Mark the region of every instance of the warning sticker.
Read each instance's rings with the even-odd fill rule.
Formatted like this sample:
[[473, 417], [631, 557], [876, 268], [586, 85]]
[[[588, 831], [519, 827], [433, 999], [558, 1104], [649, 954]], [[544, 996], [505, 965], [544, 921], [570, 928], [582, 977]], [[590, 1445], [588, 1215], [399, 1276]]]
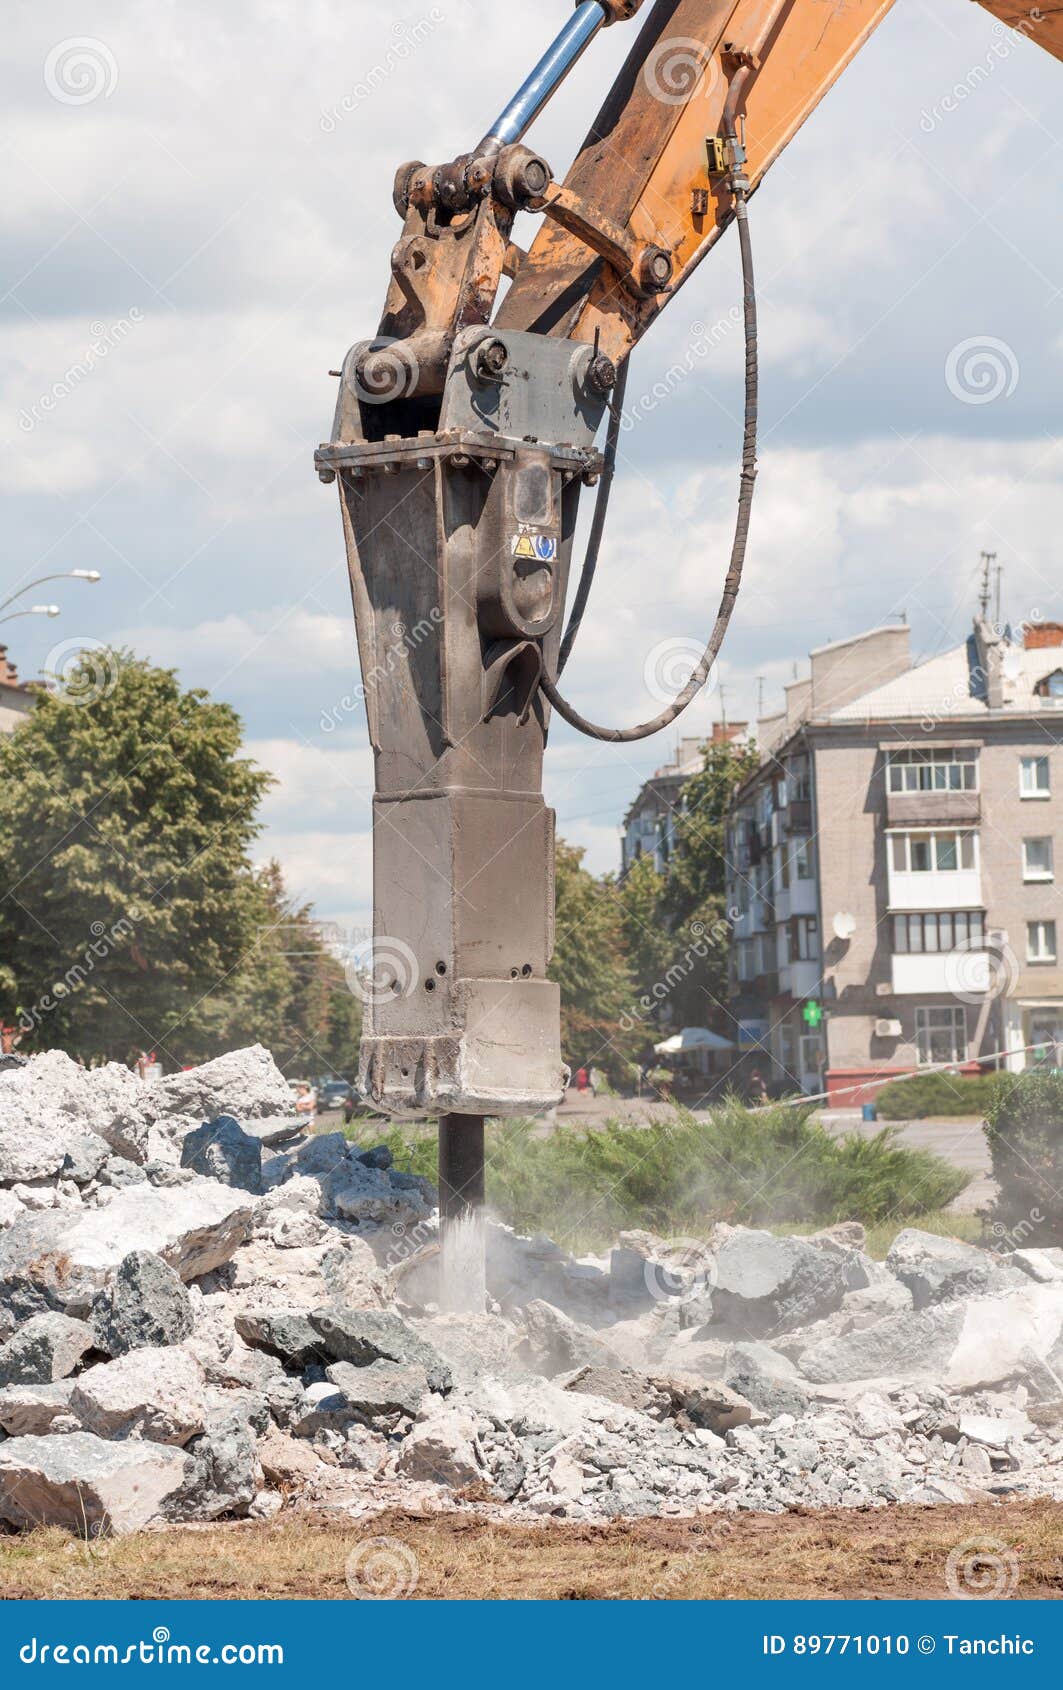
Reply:
[[558, 539], [554, 536], [539, 534], [520, 533], [512, 538], [512, 551], [514, 556], [546, 563], [557, 561], [558, 555]]

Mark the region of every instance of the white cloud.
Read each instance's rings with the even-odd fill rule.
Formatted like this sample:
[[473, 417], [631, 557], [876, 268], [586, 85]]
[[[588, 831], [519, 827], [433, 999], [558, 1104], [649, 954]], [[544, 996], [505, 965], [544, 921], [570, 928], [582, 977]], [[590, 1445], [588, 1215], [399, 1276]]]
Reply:
[[[330, 910], [369, 909], [365, 794], [372, 780], [362, 711], [342, 709], [358, 678], [336, 499], [313, 478], [312, 448], [329, 430], [335, 385], [327, 373], [378, 321], [398, 224], [389, 199], [394, 168], [405, 158], [444, 159], [473, 142], [570, 10], [569, 0], [530, 7], [526, 33], [492, 0], [373, 7], [330, 0], [235, 0], [148, 9], [99, 0], [88, 27], [79, 0], [20, 10], [4, 42], [5, 192], [0, 217], [7, 318], [0, 377], [6, 529], [16, 578], [72, 567], [103, 567], [105, 580], [88, 594], [55, 590], [76, 630], [129, 644], [240, 705], [254, 749], [282, 778], [266, 814], [296, 888]], [[972, 601], [969, 579], [981, 545], [999, 552], [1013, 614], [1059, 613], [1056, 537], [1063, 522], [1063, 466], [1049, 436], [1056, 429], [1063, 232], [1043, 209], [1063, 187], [1063, 155], [1053, 144], [1060, 67], [1024, 44], [928, 130], [923, 117], [982, 60], [1000, 29], [979, 7], [956, 7], [936, 30], [919, 9], [897, 8], [777, 165], [752, 206], [762, 305], [761, 469], [744, 590], [719, 672], [729, 716], [753, 715], [759, 675], [769, 704], [807, 648], [907, 609], [920, 647], [959, 637]], [[741, 331], [730, 315], [740, 295], [733, 239], [726, 239], [635, 354], [631, 394], [645, 394], [677, 362], [691, 368], [622, 440], [622, 464], [599, 577], [565, 688], [595, 718], [630, 722], [660, 708], [643, 681], [645, 657], [660, 641], [706, 637], [730, 550], [739, 440]], [[705, 732], [721, 701], [718, 690], [661, 739], [623, 748], [588, 744], [554, 724], [546, 780], [565, 836], [588, 846], [592, 867], [616, 866], [614, 825], [641, 779], [671, 754], [677, 732]], [[562, 175], [632, 38], [617, 26], [588, 52], [532, 137]], [[965, 407], [947, 392], [942, 369], [953, 346], [978, 332], [1008, 340], [1021, 370], [1014, 396], [988, 407]], [[111, 97], [72, 107], [50, 97], [41, 73], [49, 49], [89, 27], [113, 55], [120, 76]], [[43, 661], [55, 630], [13, 623], [23, 674]], [[136, 307], [144, 318], [72, 382], [89, 346]], [[691, 339], [721, 320], [731, 326], [690, 363]], [[340, 727], [325, 734], [321, 716], [340, 706]]]

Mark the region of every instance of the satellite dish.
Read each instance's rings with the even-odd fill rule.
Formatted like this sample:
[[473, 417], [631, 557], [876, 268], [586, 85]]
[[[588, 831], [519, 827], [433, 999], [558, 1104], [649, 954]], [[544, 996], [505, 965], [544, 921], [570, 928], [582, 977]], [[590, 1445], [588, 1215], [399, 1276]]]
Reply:
[[851, 938], [856, 929], [857, 923], [855, 916], [847, 911], [840, 911], [834, 915], [832, 925], [835, 936], [840, 940], [846, 941]]

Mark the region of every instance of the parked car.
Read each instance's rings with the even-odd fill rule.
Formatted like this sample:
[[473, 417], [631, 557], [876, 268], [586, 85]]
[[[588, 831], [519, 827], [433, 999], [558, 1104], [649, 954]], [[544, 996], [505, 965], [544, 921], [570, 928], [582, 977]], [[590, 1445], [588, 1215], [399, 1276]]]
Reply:
[[352, 1093], [352, 1089], [349, 1083], [342, 1079], [331, 1079], [322, 1083], [318, 1089], [318, 1108], [322, 1111], [339, 1109], [343, 1107]]

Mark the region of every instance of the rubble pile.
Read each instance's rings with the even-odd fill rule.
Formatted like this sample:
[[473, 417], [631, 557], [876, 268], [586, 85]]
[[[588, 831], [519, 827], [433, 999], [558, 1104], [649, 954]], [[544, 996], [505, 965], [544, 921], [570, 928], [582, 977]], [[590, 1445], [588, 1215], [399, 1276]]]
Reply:
[[871, 1260], [856, 1222], [801, 1239], [719, 1225], [708, 1242], [626, 1233], [605, 1257], [575, 1260], [549, 1239], [488, 1227], [488, 1312], [440, 1314], [436, 1192], [426, 1180], [395, 1169], [385, 1145], [361, 1152], [338, 1133], [306, 1136], [270, 1054], [257, 1046], [148, 1085], [116, 1065], [87, 1072], [58, 1052], [2, 1065], [0, 1087], [0, 1520], [19, 1529], [50, 1521], [84, 1532], [270, 1514], [302, 1507], [360, 1515], [398, 1504], [580, 1519], [970, 1500], [1009, 1494], [1063, 1496], [1063, 1249], [988, 1250], [908, 1229], [895, 1240], [885, 1264]]

